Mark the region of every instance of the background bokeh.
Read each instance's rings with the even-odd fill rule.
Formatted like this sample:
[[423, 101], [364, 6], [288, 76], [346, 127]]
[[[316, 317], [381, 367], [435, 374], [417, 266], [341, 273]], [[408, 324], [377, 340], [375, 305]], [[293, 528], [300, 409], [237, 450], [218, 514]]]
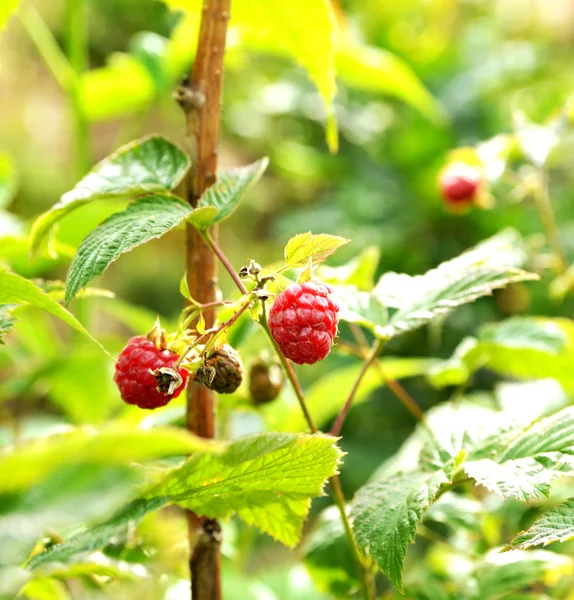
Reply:
[[[572, 93], [574, 72], [574, 0], [341, 0], [333, 1], [349, 34], [369, 47], [385, 49], [408, 64], [434, 99], [382, 72], [365, 71], [339, 78], [335, 103], [340, 139], [339, 153], [331, 155], [325, 142], [323, 102], [303, 70], [289, 60], [265, 51], [249, 52], [231, 42], [224, 84], [220, 165], [235, 167], [269, 155], [270, 166], [260, 183], [249, 192], [237, 213], [220, 228], [221, 245], [237, 269], [252, 258], [264, 263], [281, 259], [284, 243], [294, 234], [305, 231], [333, 233], [353, 240], [328, 261], [334, 267], [367, 250], [375, 256], [376, 276], [388, 271], [419, 274], [508, 226], [518, 229], [533, 246], [544, 247], [539, 218], [532, 200], [518, 201], [515, 181], [502, 179], [493, 186], [494, 207], [457, 213], [444, 206], [437, 189], [437, 176], [453, 148], [471, 145], [512, 130], [518, 113], [540, 124], [560, 113]], [[78, 151], [73, 106], [31, 38], [43, 35], [35, 12], [24, 11], [24, 18], [13, 17], [0, 38], [0, 148], [13, 175], [15, 194], [0, 219], [0, 261], [25, 277], [64, 280], [71, 253], [88, 231], [118, 208], [118, 203], [95, 203], [66, 217], [59, 230], [60, 255], [29, 262], [25, 235], [33, 218], [57, 201], [84, 173], [88, 164]], [[89, 0], [89, 81], [82, 91], [89, 123], [88, 150], [90, 165], [130, 140], [157, 131], [184, 145], [184, 119], [171, 97], [172, 86], [193, 57], [195, 26], [182, 27], [181, 16], [155, 0]], [[67, 423], [99, 423], [117, 414], [130, 418], [111, 382], [111, 365], [93, 349], [44, 314], [31, 310], [20, 314], [9, 346], [0, 346], [0, 434], [3, 441], [59, 428]], [[113, 292], [119, 301], [93, 297], [77, 301], [73, 311], [109, 349], [119, 351], [128, 335], [148, 329], [157, 313], [168, 323], [175, 321], [183, 304], [178, 285], [184, 270], [182, 229], [133, 251], [114, 264], [97, 285]], [[485, 322], [497, 321], [510, 314], [571, 315], [574, 301], [548, 298], [548, 274], [539, 282], [518, 286], [462, 308], [437, 325], [408, 334], [391, 343], [385, 353], [398, 357], [449, 357], [459, 342]], [[348, 452], [341, 478], [349, 497], [386, 458], [394, 453], [417, 423], [389, 391], [380, 387], [350, 413], [341, 447]], [[551, 196], [566, 253], [574, 258], [573, 168], [550, 170]], [[61, 0], [35, 0], [25, 4], [38, 13], [60, 47], [66, 48], [66, 8]], [[424, 410], [447, 398], [447, 391], [432, 388], [423, 376], [406, 379], [404, 386]], [[314, 369], [300, 369], [301, 380], [308, 388], [327, 374], [357, 362], [339, 352]], [[230, 418], [229, 429], [234, 435], [264, 427], [259, 414], [241, 409]], [[470, 390], [492, 389], [496, 375], [479, 371]], [[247, 355], [260, 352], [262, 340], [238, 333]], [[219, 280], [225, 297], [235, 294], [231, 283], [223, 271]], [[281, 563], [284, 551], [277, 549], [272, 562]], [[351, 339], [349, 331], [342, 326], [341, 339]], [[329, 504], [327, 500], [316, 503], [315, 511]], [[231, 400], [225, 410], [237, 408]]]

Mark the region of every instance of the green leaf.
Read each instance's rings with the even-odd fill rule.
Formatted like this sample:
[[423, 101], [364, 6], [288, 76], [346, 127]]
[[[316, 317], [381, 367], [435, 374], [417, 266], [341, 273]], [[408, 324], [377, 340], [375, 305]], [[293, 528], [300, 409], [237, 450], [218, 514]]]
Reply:
[[[309, 511], [311, 498], [321, 496], [327, 479], [336, 473], [342, 453], [335, 444], [336, 438], [324, 435], [288, 434], [273, 433], [246, 436], [228, 444], [221, 454], [198, 452], [151, 489], [142, 497], [135, 500], [116, 513], [110, 520], [49, 549], [33, 558], [28, 566], [33, 569], [49, 562], [67, 560], [76, 553], [100, 548], [110, 540], [126, 531], [129, 524], [139, 521], [145, 515], [170, 503], [176, 503], [201, 515], [213, 518], [225, 518], [235, 514], [291, 547], [298, 541], [303, 523]], [[141, 447], [147, 445], [142, 439]]]
[[465, 469], [467, 474], [489, 490], [505, 498], [513, 497], [520, 500], [541, 499], [548, 497], [551, 481], [574, 470], [574, 407], [568, 407], [549, 417], [541, 420], [513, 438], [496, 458], [465, 462]]
[[110, 56], [106, 65], [102, 67], [88, 70], [81, 74], [79, 78], [79, 98], [83, 112], [88, 120], [93, 122], [106, 121], [111, 119], [130, 115], [145, 108], [151, 104], [156, 96], [156, 87], [149, 71], [139, 59], [128, 54], [116, 52]]
[[530, 318], [516, 317], [497, 324], [485, 325], [479, 332], [477, 342], [473, 348], [469, 346], [461, 358], [462, 362], [471, 372], [480, 367], [485, 367], [506, 375], [526, 379], [554, 378], [570, 391], [574, 390], [574, 373], [571, 368], [574, 357], [574, 322], [568, 319], [558, 318]]
[[13, 308], [9, 305], [0, 305], [0, 345], [3, 345], [5, 343], [4, 339], [4, 335], [10, 332], [13, 328], [14, 322], [14, 318], [10, 315]]
[[267, 167], [269, 160], [265, 157], [247, 166], [229, 170], [218, 173], [216, 182], [206, 190], [199, 201], [198, 206], [187, 219], [199, 230], [204, 230], [219, 222], [228, 218], [237, 207], [248, 187], [257, 182]]
[[388, 324], [377, 332], [379, 336], [389, 338], [421, 326], [463, 304], [471, 302], [480, 297], [491, 294], [494, 289], [500, 288], [514, 282], [539, 279], [538, 275], [521, 270], [513, 266], [517, 261], [519, 253], [514, 246], [514, 240], [502, 233], [455, 258], [420, 276], [410, 276], [405, 274], [389, 273], [384, 274], [377, 284], [374, 293], [387, 307], [397, 309], [390, 317]]
[[442, 483], [447, 481], [446, 475], [441, 471], [431, 473], [411, 473], [404, 475], [399, 475], [384, 481], [370, 483], [360, 489], [354, 498], [351, 512], [356, 540], [361, 549], [370, 555], [382, 571], [399, 591], [403, 592], [403, 566], [408, 545], [414, 540], [418, 523], [421, 521], [423, 512], [432, 504]]
[[13, 273], [0, 269], [0, 304], [31, 304], [47, 311], [65, 322], [76, 330], [83, 334], [96, 344], [107, 353], [103, 347], [81, 324], [72, 314], [59, 304], [49, 295], [33, 282]]
[[299, 539], [302, 526], [310, 507], [311, 498], [321, 496], [327, 479], [336, 473], [342, 453], [335, 444], [336, 438], [324, 435], [271, 433], [246, 436], [230, 444], [225, 452], [219, 455], [198, 454], [192, 457], [181, 467], [175, 471], [152, 492], [157, 495], [169, 496], [172, 501], [201, 515], [213, 518], [226, 518], [236, 513], [243, 520], [289, 546], [295, 545]]
[[570, 498], [558, 506], [545, 513], [538, 519], [533, 524], [529, 529], [518, 534], [506, 549], [520, 549], [524, 550], [536, 546], [541, 545], [545, 546], [551, 543], [558, 542], [562, 543], [570, 540], [574, 538], [574, 498]]
[[75, 209], [95, 200], [120, 198], [133, 199], [156, 192], [165, 192], [174, 189], [182, 180], [190, 165], [189, 158], [181, 149], [165, 138], [158, 136], [151, 136], [127, 144], [99, 163], [70, 191], [63, 195], [60, 201], [39, 217], [32, 226], [30, 244], [32, 254], [37, 252], [42, 242], [56, 223]]
[[551, 482], [556, 479], [574, 470], [574, 461], [558, 452], [537, 455], [536, 457], [526, 457], [507, 461], [500, 463], [490, 459], [466, 462], [464, 466], [466, 473], [480, 485], [506, 499], [514, 498], [521, 501], [540, 500], [546, 499], [549, 495]]
[[292, 267], [299, 267], [304, 266], [310, 261], [316, 264], [323, 261], [340, 247], [351, 240], [342, 237], [328, 234], [314, 234], [308, 232], [306, 233], [298, 234], [289, 240], [284, 251], [285, 261]]
[[501, 461], [527, 457], [550, 452], [561, 452], [574, 456], [574, 407], [568, 407], [536, 423], [511, 442], [500, 457]]
[[96, 277], [102, 275], [111, 263], [121, 255], [150, 240], [160, 237], [183, 221], [192, 209], [188, 204], [174, 196], [167, 194], [153, 194], [145, 197], [129, 205], [125, 210], [113, 214], [87, 236], [80, 245], [69, 270], [66, 285], [65, 303], [69, 304], [79, 291], [83, 287]]
[[427, 117], [435, 121], [441, 121], [445, 119], [445, 111], [429, 92], [414, 72], [403, 60], [391, 53], [381, 48], [355, 43], [347, 37], [341, 40], [337, 50], [336, 59], [337, 74], [343, 82], [352, 87], [380, 94], [388, 94], [396, 97], [418, 110]]
[[499, 549], [492, 549], [484, 558], [482, 565], [476, 570], [475, 575], [478, 585], [475, 597], [480, 599], [501, 598], [505, 593], [525, 588], [549, 577], [562, 574], [566, 575], [572, 573], [572, 561], [570, 557], [543, 550], [539, 550], [527, 552], [518, 550], [502, 554]]
[[[316, 86], [327, 108], [328, 117], [333, 118], [332, 102], [336, 92], [335, 71], [336, 30], [337, 24], [331, 3], [324, 0], [275, 0], [271, 4], [260, 0], [243, 0], [234, 5], [231, 15], [230, 28], [238, 37], [241, 43], [246, 47], [259, 52], [265, 52], [293, 59], [306, 70], [309, 78]], [[163, 0], [171, 9], [187, 11], [191, 13], [201, 10], [201, 3], [197, 0]], [[336, 140], [331, 139], [331, 150], [336, 149]]]
[[99, 430], [87, 429], [79, 429], [66, 433], [54, 435], [4, 450], [0, 455], [0, 493], [25, 489], [37, 483], [65, 465], [82, 464], [121, 465], [168, 456], [180, 456], [199, 451], [210, 454], [222, 450], [216, 442], [206, 441], [180, 429], [167, 427], [144, 430], [115, 426]]
[[134, 500], [118, 511], [106, 522], [77, 535], [62, 543], [55, 545], [33, 557], [26, 566], [30, 569], [36, 569], [50, 562], [65, 562], [78, 553], [95, 550], [104, 546], [113, 538], [126, 536], [130, 526], [137, 523], [147, 514], [164, 506], [168, 503], [168, 498], [156, 497], [147, 499], [141, 498]]

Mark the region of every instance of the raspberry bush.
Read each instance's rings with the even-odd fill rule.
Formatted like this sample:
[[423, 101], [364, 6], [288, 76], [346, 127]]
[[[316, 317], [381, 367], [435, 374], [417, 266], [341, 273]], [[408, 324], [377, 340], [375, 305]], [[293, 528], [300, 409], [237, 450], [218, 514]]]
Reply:
[[[39, 138], [20, 152], [21, 197], [11, 157], [0, 153], [0, 434], [4, 446], [0, 454], [0, 597], [29, 599], [153, 598], [207, 600], [333, 600], [338, 598], [440, 600], [569, 599], [574, 578], [568, 543], [573, 529], [574, 336], [572, 247], [569, 242], [573, 105], [570, 99], [523, 88], [524, 113], [506, 96], [479, 114], [468, 81], [478, 85], [493, 72], [482, 49], [473, 77], [444, 76], [450, 44], [441, 44], [449, 23], [475, 25], [456, 62], [471, 55], [490, 19], [475, 2], [419, 34], [401, 19], [414, 7], [421, 28], [442, 3], [416, 2], [376, 9], [373, 3], [279, 0], [264, 5], [254, 0], [167, 1], [128, 7], [128, 0], [91, 4], [89, 21], [85, 0], [64, 0], [63, 30], [46, 4], [9, 2], [0, 12], [0, 28], [12, 12], [26, 43], [5, 61], [12, 76], [4, 87], [19, 89], [31, 42], [47, 68], [34, 68], [32, 100], [21, 120]], [[62, 109], [44, 112], [41, 78], [53, 75], [73, 119], [61, 128]], [[404, 61], [374, 42], [396, 44], [432, 82], [435, 99]], [[65, 163], [56, 144], [69, 128], [75, 144]], [[103, 60], [116, 36], [129, 51]], [[158, 28], [123, 39], [139, 22]], [[507, 40], [514, 50], [527, 10]], [[61, 162], [30, 169], [29, 156]], [[484, 140], [450, 149], [452, 135], [461, 140]], [[505, 123], [506, 132], [490, 137], [493, 124]], [[480, 97], [483, 103], [495, 87], [490, 79]], [[561, 35], [549, 58], [566, 45]], [[14, 196], [16, 216], [4, 210]], [[45, 211], [27, 223], [41, 201]]]

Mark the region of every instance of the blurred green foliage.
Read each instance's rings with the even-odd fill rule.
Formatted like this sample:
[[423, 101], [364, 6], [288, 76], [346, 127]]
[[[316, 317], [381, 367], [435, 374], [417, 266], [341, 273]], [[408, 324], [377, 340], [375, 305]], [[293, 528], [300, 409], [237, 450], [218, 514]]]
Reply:
[[[574, 5], [568, 1], [476, 0], [333, 0], [341, 37], [322, 58], [303, 48], [316, 87], [281, 47], [238, 26], [229, 34], [220, 164], [224, 167], [245, 165], [267, 155], [271, 166], [221, 232], [221, 243], [237, 270], [250, 259], [280, 261], [285, 242], [300, 231], [328, 232], [352, 239], [320, 272], [326, 280], [344, 277], [365, 290], [386, 271], [419, 274], [510, 226], [524, 235], [526, 265], [541, 273], [542, 281], [516, 285], [462, 308], [446, 318], [390, 342], [381, 363], [388, 377], [399, 379], [423, 411], [449, 399], [456, 383], [455, 399], [474, 392], [479, 401], [525, 411], [539, 400], [559, 408], [571, 400], [553, 381], [519, 384], [500, 383], [505, 376], [551, 375], [572, 391], [570, 332], [553, 328], [558, 319], [536, 320], [529, 316], [570, 317], [574, 309], [567, 272], [556, 281], [530, 185], [536, 173], [522, 159], [541, 147], [550, 129], [522, 138], [504, 156], [513, 173], [493, 183], [494, 208], [456, 214], [446, 210], [439, 196], [436, 176], [455, 148], [475, 145], [497, 135], [572, 116]], [[59, 87], [58, 52], [66, 47], [65, 1], [36, 0], [28, 3], [53, 34], [53, 46], [38, 47], [37, 23], [27, 10], [11, 18], [0, 39], [0, 265], [24, 277], [64, 281], [71, 257], [85, 235], [109, 215], [125, 207], [123, 200], [90, 204], [62, 220], [51, 253], [30, 262], [27, 235], [34, 217], [56, 203], [84, 174], [75, 169], [77, 140], [69, 93]], [[183, 117], [170, 92], [192, 62], [199, 15], [184, 16], [153, 0], [86, 1], [90, 69], [76, 81], [80, 111], [89, 125], [89, 149], [94, 163], [131, 140], [158, 131], [184, 145]], [[428, 513], [415, 546], [409, 549], [405, 583], [407, 598], [431, 600], [474, 598], [572, 598], [572, 542], [512, 559], [491, 550], [508, 543], [546, 508], [574, 495], [570, 479], [558, 484], [550, 501], [534, 506], [502, 502], [478, 488], [468, 495], [447, 493]], [[15, 328], [0, 348], [0, 440], [3, 446], [64, 431], [75, 425], [100, 425], [113, 417], [124, 426], [184, 424], [183, 399], [152, 416], [123, 405], [112, 382], [113, 364], [91, 343], [35, 307], [0, 311], [0, 337], [14, 316]], [[109, 517], [141, 481], [141, 472], [121, 465], [79, 467], [71, 463], [20, 495], [9, 489], [0, 498], [0, 598], [21, 587], [30, 575], [17, 569], [33, 549], [47, 547]], [[24, 598], [180, 598], [188, 595], [185, 522], [171, 509], [148, 516], [123, 544], [119, 539], [65, 573], [42, 572], [25, 587]], [[234, 519], [225, 529], [225, 598], [284, 600], [345, 596], [356, 591], [356, 573], [339, 567], [349, 561], [340, 531], [326, 512], [302, 548], [289, 552]], [[172, 330], [183, 302], [177, 287], [184, 269], [183, 235], [180, 229], [121, 258], [97, 284], [105, 289], [79, 296], [72, 309], [77, 319], [114, 354], [129, 336], [147, 331], [158, 313]], [[417, 422], [374, 373], [366, 379], [344, 428], [342, 478], [348, 498], [400, 447]], [[331, 421], [360, 367], [343, 346], [354, 338], [346, 325], [341, 327], [341, 349], [315, 368], [299, 370], [317, 421]], [[244, 388], [221, 404], [222, 430], [232, 436], [264, 429], [298, 430], [302, 425], [295, 399], [287, 388], [277, 403], [252, 412]], [[568, 263], [574, 260], [572, 136], [567, 127], [547, 163], [551, 199]], [[263, 335], [244, 319], [233, 343], [245, 357], [255, 357], [267, 347]], [[339, 126], [339, 153], [330, 154], [324, 133], [335, 71], [337, 78], [332, 114]], [[224, 272], [220, 280], [225, 298], [235, 293]], [[9, 0], [0, 7], [0, 27], [13, 7]], [[381, 577], [379, 585], [386, 598], [398, 597]], [[312, 521], [329, 500], [315, 501]], [[516, 324], [520, 325], [520, 357], [516, 351]], [[61, 301], [62, 287], [45, 292]], [[498, 326], [510, 314], [520, 318]], [[334, 146], [332, 120], [327, 137]], [[117, 580], [103, 588], [111, 572]], [[458, 346], [471, 336], [473, 346]]]

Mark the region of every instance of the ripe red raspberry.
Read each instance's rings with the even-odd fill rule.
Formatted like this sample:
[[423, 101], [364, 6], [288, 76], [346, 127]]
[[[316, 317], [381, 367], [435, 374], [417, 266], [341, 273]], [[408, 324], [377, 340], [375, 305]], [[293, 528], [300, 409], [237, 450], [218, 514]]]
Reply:
[[481, 174], [479, 169], [462, 162], [455, 162], [447, 166], [442, 173], [440, 177], [440, 188], [443, 197], [448, 204], [455, 205], [459, 205], [472, 202], [477, 196], [481, 182]]
[[179, 367], [178, 372], [183, 381], [172, 394], [166, 394], [158, 390], [158, 382], [152, 372], [163, 367], [172, 367], [178, 356], [166, 349], [162, 350], [158, 349], [155, 344], [144, 336], [137, 336], [131, 338], [120, 354], [116, 363], [114, 379], [120, 391], [122, 399], [127, 403], [147, 409], [154, 409], [165, 405], [171, 400], [179, 395], [186, 385], [188, 373], [185, 369]]
[[283, 355], [298, 364], [312, 364], [327, 357], [337, 331], [339, 305], [331, 296], [332, 290], [330, 286], [320, 283], [306, 282], [301, 284], [292, 284], [277, 296], [270, 311], [269, 326], [273, 337], [279, 346]]

